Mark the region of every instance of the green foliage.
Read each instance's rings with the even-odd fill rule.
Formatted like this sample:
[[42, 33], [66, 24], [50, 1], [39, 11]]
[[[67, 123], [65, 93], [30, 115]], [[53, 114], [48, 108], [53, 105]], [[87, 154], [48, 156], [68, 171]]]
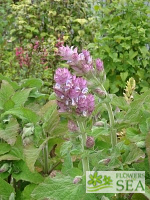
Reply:
[[137, 84], [138, 91], [145, 91], [150, 85], [150, 61], [149, 59], [150, 55], [149, 51], [150, 35], [150, 29], [149, 8], [145, 0], [135, 0], [131, 1], [129, 0], [121, 1], [115, 0], [110, 3], [101, 1], [94, 7], [96, 14], [96, 22], [99, 29], [95, 36], [95, 44], [89, 44], [89, 48], [93, 51], [93, 55], [96, 57], [100, 57], [104, 62], [105, 69], [107, 73], [107, 77], [109, 80], [109, 88], [111, 93], [117, 93], [122, 94], [123, 90], [125, 86], [125, 81], [130, 77], [134, 77]]
[[[0, 196], [3, 199], [12, 199], [16, 192], [16, 198], [25, 187], [28, 183], [37, 184], [43, 182], [44, 178], [42, 175], [42, 173], [48, 174], [59, 163], [61, 163], [59, 151], [57, 153], [53, 152], [53, 160], [50, 155], [51, 149], [52, 151], [54, 145], [56, 145], [58, 141], [53, 139], [57, 137], [63, 137], [59, 142], [63, 140], [64, 135], [67, 135], [67, 130], [66, 123], [61, 122], [57, 109], [57, 105], [55, 100], [49, 100], [49, 95], [40, 94], [39, 90], [42, 85], [41, 80], [37, 79], [30, 79], [23, 81], [20, 85], [13, 82], [7, 78], [5, 78], [1, 75], [0, 100], [1, 98], [0, 112], [0, 176], [3, 180], [1, 181], [0, 192]], [[20, 198], [27, 197], [30, 190], [28, 186], [29, 190], [25, 189], [25, 190]], [[10, 181], [15, 186], [14, 188], [10, 185]], [[47, 151], [45, 155], [44, 149], [46, 148]], [[49, 140], [54, 141], [49, 144]], [[21, 183], [22, 188], [18, 188]], [[47, 160], [45, 160], [45, 156], [47, 156]], [[45, 172], [45, 164], [47, 168]], [[66, 131], [61, 131], [64, 129]], [[62, 127], [62, 130], [59, 128]], [[11, 180], [9, 180], [9, 176]]]

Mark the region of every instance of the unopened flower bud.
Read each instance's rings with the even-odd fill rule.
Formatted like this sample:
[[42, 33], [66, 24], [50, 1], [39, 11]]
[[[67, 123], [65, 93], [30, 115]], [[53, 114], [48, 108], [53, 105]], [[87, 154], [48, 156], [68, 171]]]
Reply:
[[95, 91], [97, 95], [101, 98], [104, 98], [106, 96], [106, 92], [100, 89], [101, 88], [96, 88]]
[[100, 127], [104, 125], [104, 122], [100, 121], [97, 122], [93, 125], [96, 126]]
[[81, 178], [79, 177], [75, 177], [73, 181], [73, 184], [76, 184], [80, 182], [81, 180]]
[[72, 132], [77, 132], [78, 131], [78, 127], [76, 123], [74, 121], [70, 120], [69, 119], [68, 126], [69, 130]]
[[103, 160], [103, 161], [106, 166], [110, 161], [110, 158], [106, 159]]
[[88, 136], [86, 142], [86, 147], [88, 148], [92, 148], [95, 144], [95, 142], [94, 137], [90, 136]]

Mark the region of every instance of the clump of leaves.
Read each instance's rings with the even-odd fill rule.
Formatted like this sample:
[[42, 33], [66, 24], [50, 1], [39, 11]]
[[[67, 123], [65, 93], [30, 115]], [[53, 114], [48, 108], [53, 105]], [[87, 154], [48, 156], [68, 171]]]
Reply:
[[106, 86], [109, 88], [111, 93], [115, 93], [122, 94], [125, 86], [125, 81], [130, 77], [134, 77], [137, 85], [137, 91], [143, 91], [150, 86], [150, 70], [149, 66], [150, 62], [149, 41], [150, 30], [149, 15], [149, 7], [149, 3], [143, 0], [133, 1], [127, 0], [123, 1], [119, 1], [115, 0], [110, 3], [101, 1], [99, 4], [95, 5], [96, 18], [96, 22], [100, 28], [99, 29], [95, 37], [95, 44], [89, 44], [89, 48], [95, 49], [92, 55], [99, 56], [103, 59], [108, 79]]

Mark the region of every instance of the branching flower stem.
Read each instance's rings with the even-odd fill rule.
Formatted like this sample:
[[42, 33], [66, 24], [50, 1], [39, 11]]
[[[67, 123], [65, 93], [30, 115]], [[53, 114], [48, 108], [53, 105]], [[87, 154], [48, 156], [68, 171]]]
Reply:
[[[114, 114], [113, 113], [111, 104], [108, 102], [109, 103], [105, 103], [107, 111], [108, 111], [109, 119], [110, 126], [111, 136], [111, 140], [112, 148], [114, 148], [116, 146], [117, 142], [117, 137], [114, 127], [115, 122], [114, 118]], [[104, 87], [98, 80], [95, 76], [93, 76], [95, 80], [98, 84], [101, 89], [105, 92], [106, 96], [108, 96], [108, 94]]]

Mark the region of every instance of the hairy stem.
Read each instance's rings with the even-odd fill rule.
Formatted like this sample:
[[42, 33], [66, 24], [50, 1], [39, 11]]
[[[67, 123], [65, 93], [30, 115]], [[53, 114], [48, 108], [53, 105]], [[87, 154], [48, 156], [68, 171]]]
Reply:
[[48, 143], [47, 141], [43, 149], [43, 153], [44, 163], [44, 173], [47, 174], [48, 174], [49, 170], [48, 156], [49, 155], [48, 148]]
[[[85, 127], [83, 122], [79, 122], [78, 120], [79, 129], [80, 127], [81, 139], [82, 150], [83, 154], [85, 151], [85, 147], [86, 143], [87, 135], [85, 131]], [[83, 175], [86, 175], [86, 171], [89, 171], [89, 158], [86, 156], [85, 155], [82, 159], [83, 173]]]
[[[115, 122], [113, 113], [111, 104], [109, 103], [105, 103], [108, 113], [109, 117], [110, 128], [111, 132], [111, 140], [112, 148], [114, 148], [116, 146], [117, 142], [117, 137], [116, 133], [114, 129], [114, 126]], [[104, 87], [99, 81], [96, 77], [96, 76], [93, 75], [94, 78], [99, 85], [101, 89], [105, 92], [106, 96], [108, 96], [108, 94]]]
[[114, 117], [111, 104], [110, 103], [106, 103], [106, 105], [109, 117], [110, 124], [111, 136], [111, 140], [112, 148], [114, 148], [116, 146], [117, 142], [117, 138], [116, 131], [114, 129], [114, 125], [115, 121], [114, 123]]

